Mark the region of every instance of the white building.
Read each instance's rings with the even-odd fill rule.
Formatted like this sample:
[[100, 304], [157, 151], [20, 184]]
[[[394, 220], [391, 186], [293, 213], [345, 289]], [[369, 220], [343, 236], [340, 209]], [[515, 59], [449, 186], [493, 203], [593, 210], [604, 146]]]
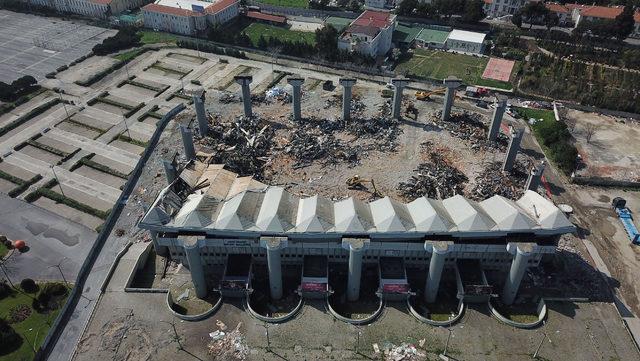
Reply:
[[96, 18], [105, 19], [112, 15], [116, 15], [125, 11], [139, 7], [148, 2], [147, 0], [23, 0], [35, 5], [51, 8], [59, 12], [76, 14]]
[[[576, 27], [583, 21], [606, 20], [613, 20], [622, 13], [624, 6], [612, 7], [594, 6], [571, 4], [566, 4], [572, 11], [571, 16]], [[640, 37], [640, 10], [636, 10], [634, 17], [635, 22], [634, 26], [634, 30], [630, 37]]]
[[484, 10], [487, 17], [494, 18], [503, 16], [508, 15], [512, 15], [516, 13], [516, 11], [525, 5], [530, 1], [528, 0], [484, 0]]
[[558, 17], [560, 26], [565, 26], [572, 22], [571, 15], [572, 11], [564, 5], [557, 3], [546, 3], [545, 5], [547, 9], [551, 12], [555, 13]]
[[355, 52], [374, 57], [381, 56], [387, 53], [392, 47], [392, 35], [395, 28], [396, 19], [396, 15], [387, 12], [366, 10], [345, 29], [338, 39], [338, 48], [344, 50]]
[[365, 0], [365, 7], [369, 9], [393, 9], [402, 1], [400, 0]]
[[239, 12], [239, 0], [219, 0], [215, 2], [209, 2], [194, 0], [159, 0], [154, 3], [146, 5], [142, 9], [144, 23], [145, 27], [153, 29], [186, 35], [193, 35], [198, 32], [203, 31], [209, 26], [224, 23], [238, 16]]
[[446, 48], [453, 51], [466, 53], [481, 54], [484, 50], [484, 41], [487, 34], [460, 30], [452, 30], [446, 40]]

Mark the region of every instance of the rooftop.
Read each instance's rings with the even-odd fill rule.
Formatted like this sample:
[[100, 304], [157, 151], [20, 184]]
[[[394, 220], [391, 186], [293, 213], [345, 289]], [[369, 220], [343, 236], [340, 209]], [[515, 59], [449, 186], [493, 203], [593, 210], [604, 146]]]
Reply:
[[256, 19], [278, 23], [285, 23], [286, 21], [286, 17], [268, 14], [256, 11], [248, 11], [246, 15], [247, 17]]
[[[213, 2], [209, 2], [196, 0], [157, 0], [155, 3], [149, 4], [143, 7], [144, 10], [162, 13], [179, 16], [202, 16], [206, 14], [215, 14], [238, 2], [240, 0], [221, 0]], [[201, 7], [203, 11], [197, 11]]]
[[448, 39], [462, 41], [477, 43], [482, 43], [487, 35], [483, 33], [473, 32], [453, 29], [449, 34]]
[[366, 10], [354, 21], [353, 21], [352, 25], [365, 26], [370, 26], [375, 27], [379, 29], [385, 28], [391, 24], [393, 20], [391, 14], [388, 12], [374, 11], [370, 10]]
[[553, 12], [560, 13], [570, 13], [570, 10], [565, 6], [561, 4], [557, 3], [546, 3], [545, 5], [547, 9], [548, 9]]
[[542, 236], [555, 235], [573, 232], [575, 228], [555, 205], [535, 192], [528, 191], [516, 202], [497, 195], [481, 202], [474, 202], [459, 195], [443, 200], [428, 199], [423, 196], [407, 204], [387, 197], [368, 203], [352, 198], [334, 201], [318, 196], [300, 198], [277, 186], [268, 186], [249, 177], [239, 177], [218, 164], [209, 165], [196, 162], [185, 169], [174, 183], [162, 191], [139, 225], [143, 228], [168, 231], [186, 229], [191, 231], [235, 233], [242, 232], [274, 235], [307, 234], [361, 235], [365, 233], [375, 236], [386, 236], [410, 233], [412, 238], [427, 235], [449, 235], [457, 237], [470, 237], [475, 236], [496, 237], [505, 236], [510, 233], [531, 233]]
[[420, 27], [415, 27], [398, 24], [395, 28], [393, 34], [393, 41], [396, 42], [409, 43], [413, 42], [417, 35], [420, 33], [421, 29]]
[[426, 28], [421, 30], [419, 34], [417, 35], [416, 39], [428, 43], [438, 43], [445, 44], [446, 40], [450, 33], [446, 31], [435, 30]]

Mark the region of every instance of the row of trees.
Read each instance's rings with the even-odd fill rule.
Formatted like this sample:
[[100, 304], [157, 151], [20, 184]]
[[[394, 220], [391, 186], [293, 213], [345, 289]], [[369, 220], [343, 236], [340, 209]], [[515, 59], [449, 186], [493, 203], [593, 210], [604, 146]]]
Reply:
[[436, 0], [430, 3], [417, 0], [403, 0], [397, 8], [397, 14], [405, 16], [417, 16], [422, 18], [435, 19], [444, 18], [448, 19], [455, 15], [459, 16], [464, 23], [477, 23], [485, 17], [484, 8], [483, 10], [484, 2], [481, 0]]
[[32, 76], [27, 75], [13, 81], [11, 84], [0, 82], [0, 100], [6, 102], [10, 102], [14, 101], [20, 97], [33, 91], [38, 88], [36, 79]]
[[134, 27], [123, 27], [114, 36], [104, 39], [102, 43], [95, 45], [92, 50], [96, 55], [105, 55], [140, 45], [141, 36]]

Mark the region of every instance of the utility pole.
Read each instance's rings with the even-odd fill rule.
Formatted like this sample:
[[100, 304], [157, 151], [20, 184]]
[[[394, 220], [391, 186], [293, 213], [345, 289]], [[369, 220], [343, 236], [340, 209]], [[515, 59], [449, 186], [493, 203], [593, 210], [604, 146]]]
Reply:
[[268, 323], [265, 323], [261, 324], [255, 324], [262, 327], [265, 328], [265, 334], [267, 343], [267, 347], [266, 348], [267, 352], [272, 352], [270, 344], [269, 328], [269, 324]]
[[59, 89], [58, 96], [59, 94], [59, 98], [62, 104], [66, 114], [66, 116], [65, 120], [68, 120], [70, 118], [66, 104], [63, 98], [62, 97], [62, 89]]
[[120, 110], [122, 117], [124, 125], [128, 135], [128, 137], [132, 139], [131, 136], [130, 129], [129, 131], [128, 125], [126, 121], [126, 116], [125, 118], [124, 113], [121, 108]]

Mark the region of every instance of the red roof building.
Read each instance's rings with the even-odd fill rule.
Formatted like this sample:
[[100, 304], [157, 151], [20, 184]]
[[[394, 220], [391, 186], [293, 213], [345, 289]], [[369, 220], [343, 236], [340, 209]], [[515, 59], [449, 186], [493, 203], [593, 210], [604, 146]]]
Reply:
[[248, 11], [246, 15], [249, 18], [265, 21], [278, 24], [285, 24], [287, 20], [286, 17], [267, 14], [261, 12], [255, 11]]

